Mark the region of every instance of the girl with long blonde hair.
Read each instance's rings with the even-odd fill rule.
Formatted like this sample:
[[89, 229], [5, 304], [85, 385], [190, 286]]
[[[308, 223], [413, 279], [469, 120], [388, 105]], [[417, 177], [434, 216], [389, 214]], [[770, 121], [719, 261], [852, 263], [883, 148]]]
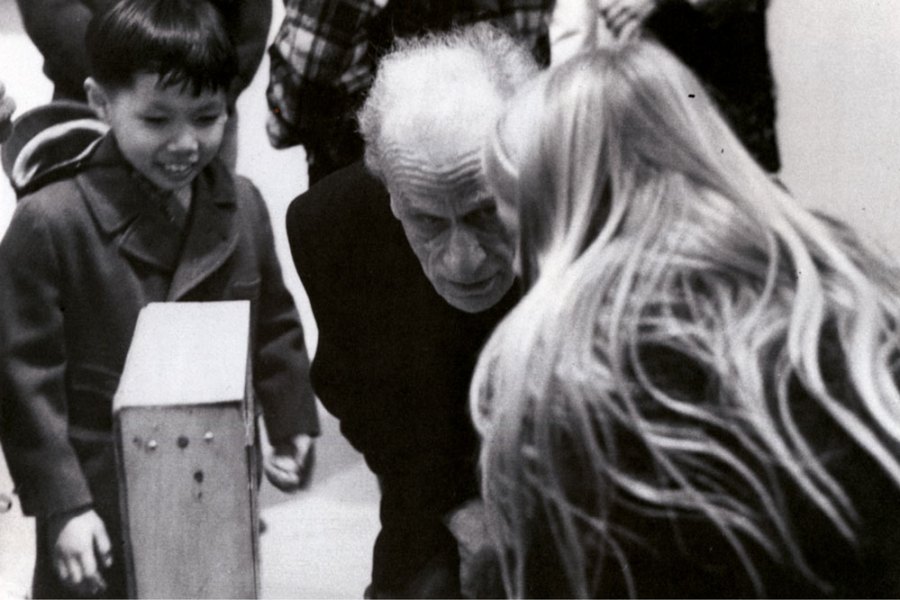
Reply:
[[511, 596], [895, 596], [900, 593], [900, 400], [896, 377], [900, 355], [900, 269], [846, 226], [805, 209], [755, 163], [723, 121], [693, 75], [656, 42], [639, 40], [577, 56], [541, 75], [509, 107], [487, 144], [484, 163], [503, 219], [519, 234], [518, 262], [528, 293], [487, 342], [472, 382], [472, 416], [483, 439], [481, 471], [490, 532], [499, 555], [505, 589]]

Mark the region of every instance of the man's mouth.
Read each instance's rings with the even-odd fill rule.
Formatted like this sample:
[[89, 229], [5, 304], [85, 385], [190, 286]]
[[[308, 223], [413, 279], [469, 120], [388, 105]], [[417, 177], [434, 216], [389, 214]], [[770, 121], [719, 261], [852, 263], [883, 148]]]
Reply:
[[454, 281], [453, 285], [459, 289], [469, 294], [474, 294], [481, 293], [487, 290], [492, 283], [494, 278], [492, 275], [488, 277], [480, 280], [475, 280], [471, 282], [462, 282]]

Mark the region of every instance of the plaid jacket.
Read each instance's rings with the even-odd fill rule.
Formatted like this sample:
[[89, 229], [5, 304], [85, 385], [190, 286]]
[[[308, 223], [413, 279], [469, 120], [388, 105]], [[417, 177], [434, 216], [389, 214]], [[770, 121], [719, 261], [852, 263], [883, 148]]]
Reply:
[[327, 123], [350, 120], [372, 82], [377, 58], [388, 49], [393, 38], [485, 20], [505, 28], [531, 48], [544, 63], [548, 61], [547, 22], [553, 0], [359, 0], [285, 0], [285, 18], [269, 50], [271, 66], [267, 96], [271, 111], [267, 129], [272, 146], [284, 147], [305, 143], [311, 129], [328, 131]]

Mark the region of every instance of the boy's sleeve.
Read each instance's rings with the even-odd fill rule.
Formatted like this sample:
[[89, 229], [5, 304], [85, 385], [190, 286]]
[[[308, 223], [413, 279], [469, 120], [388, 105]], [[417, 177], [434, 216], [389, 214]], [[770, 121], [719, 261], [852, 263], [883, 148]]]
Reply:
[[248, 183], [258, 215], [255, 221], [257, 244], [260, 249], [261, 283], [257, 321], [256, 346], [254, 352], [254, 387], [261, 406], [270, 442], [286, 441], [298, 434], [319, 435], [320, 431], [317, 406], [310, 380], [310, 363], [299, 318], [292, 296], [285, 286], [274, 245], [274, 238], [268, 212], [258, 190]]
[[26, 514], [45, 515], [69, 511], [90, 504], [92, 497], [78, 460], [68, 438], [68, 417], [65, 384], [66, 359], [63, 326], [63, 305], [60, 292], [60, 268], [46, 222], [41, 213], [26, 202], [20, 204], [0, 247], [0, 403], [0, 440]]

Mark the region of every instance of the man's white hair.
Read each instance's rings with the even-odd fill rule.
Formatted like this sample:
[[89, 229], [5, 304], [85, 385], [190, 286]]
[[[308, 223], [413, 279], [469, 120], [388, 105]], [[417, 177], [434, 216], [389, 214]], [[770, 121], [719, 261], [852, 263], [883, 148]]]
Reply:
[[382, 59], [371, 91], [358, 116], [361, 133], [366, 145], [365, 158], [368, 168], [390, 186], [392, 157], [397, 151], [407, 155], [414, 153], [418, 159], [437, 166], [478, 148], [506, 100], [538, 70], [537, 64], [529, 52], [506, 33], [485, 23], [447, 32], [399, 41], [391, 52]]

